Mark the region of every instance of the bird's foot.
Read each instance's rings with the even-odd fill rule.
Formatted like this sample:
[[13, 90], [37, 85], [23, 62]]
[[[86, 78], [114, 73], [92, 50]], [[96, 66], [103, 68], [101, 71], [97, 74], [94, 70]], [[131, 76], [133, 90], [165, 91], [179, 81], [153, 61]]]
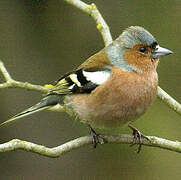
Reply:
[[140, 131], [131, 125], [129, 123], [128, 127], [133, 131], [132, 135], [133, 133], [133, 141], [131, 145], [131, 146], [135, 145], [137, 140], [138, 140], [138, 148], [137, 152], [138, 154], [141, 150], [143, 141], [142, 143], [142, 139], [143, 140], [142, 138], [148, 139], [146, 140], [150, 141], [150, 140], [147, 136], [143, 135]]
[[100, 134], [96, 133], [96, 131], [89, 125], [88, 125], [90, 129], [90, 133], [93, 139], [93, 147], [96, 148], [98, 143], [101, 143], [102, 144], [106, 142], [105, 140]]

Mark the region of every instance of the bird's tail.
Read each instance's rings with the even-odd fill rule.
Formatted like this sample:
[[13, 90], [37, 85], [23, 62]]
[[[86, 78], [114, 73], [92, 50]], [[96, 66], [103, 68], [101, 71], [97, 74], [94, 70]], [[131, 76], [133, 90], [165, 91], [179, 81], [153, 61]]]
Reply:
[[62, 96], [58, 95], [51, 95], [47, 96], [40, 101], [40, 102], [25, 110], [20, 113], [19, 113], [8, 120], [0, 124], [0, 127], [7, 125], [11, 123], [13, 123], [22, 118], [23, 117], [27, 116], [36, 112], [38, 112], [49, 108], [62, 102]]

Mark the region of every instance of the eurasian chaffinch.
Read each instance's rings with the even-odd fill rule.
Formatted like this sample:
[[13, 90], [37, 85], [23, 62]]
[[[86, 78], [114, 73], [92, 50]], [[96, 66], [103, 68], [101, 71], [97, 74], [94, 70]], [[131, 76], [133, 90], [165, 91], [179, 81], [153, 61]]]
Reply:
[[[96, 132], [91, 128], [101, 128], [110, 129], [121, 128], [125, 123], [132, 122], [142, 115], [153, 101], [157, 93], [158, 77], [156, 70], [159, 59], [157, 58], [173, 53], [170, 50], [160, 47], [154, 37], [146, 30], [142, 27], [136, 26], [131, 26], [124, 31], [119, 37], [108, 46], [103, 49], [89, 58], [81, 65], [77, 69], [62, 76], [54, 87], [50, 88], [49, 93], [37, 104], [11, 118], [0, 125], [1, 126], [38, 111], [54, 107], [60, 105], [64, 106], [65, 111], [71, 115], [80, 119], [80, 121], [89, 125], [93, 134], [94, 147], [96, 147]], [[130, 125], [135, 136], [140, 138], [140, 133], [135, 128]]]

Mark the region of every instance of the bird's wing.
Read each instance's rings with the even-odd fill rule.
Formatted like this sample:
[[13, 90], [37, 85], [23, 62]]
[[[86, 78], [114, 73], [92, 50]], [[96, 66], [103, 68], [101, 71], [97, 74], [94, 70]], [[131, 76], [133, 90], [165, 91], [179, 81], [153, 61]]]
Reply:
[[55, 94], [64, 95], [75, 93], [89, 93], [93, 90], [98, 86], [103, 83], [108, 79], [111, 74], [111, 66], [109, 61], [103, 49], [103, 50], [92, 56], [75, 70], [62, 76], [58, 81], [56, 85], [52, 88], [48, 94], [49, 95]]
[[98, 86], [103, 83], [108, 79], [111, 74], [111, 72], [109, 68], [105, 69], [107, 68], [101, 69], [100, 68], [94, 71], [90, 71], [82, 69], [79, 69], [69, 74], [65, 77], [59, 80], [56, 85], [52, 88], [48, 94], [48, 96], [54, 94], [65, 95], [69, 94], [82, 93], [91, 93], [91, 91], [95, 89]]
[[102, 49], [102, 50], [90, 57], [76, 69], [82, 69], [90, 71], [94, 71], [98, 69], [104, 69], [106, 67], [111, 65], [111, 62], [107, 56], [106, 51], [105, 53], [105, 49]]

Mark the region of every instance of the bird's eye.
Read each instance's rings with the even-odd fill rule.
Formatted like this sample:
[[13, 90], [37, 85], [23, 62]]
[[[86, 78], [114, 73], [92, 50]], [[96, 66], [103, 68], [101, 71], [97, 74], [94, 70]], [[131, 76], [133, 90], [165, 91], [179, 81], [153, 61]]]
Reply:
[[145, 53], [146, 51], [146, 47], [140, 47], [139, 50], [140, 52]]

